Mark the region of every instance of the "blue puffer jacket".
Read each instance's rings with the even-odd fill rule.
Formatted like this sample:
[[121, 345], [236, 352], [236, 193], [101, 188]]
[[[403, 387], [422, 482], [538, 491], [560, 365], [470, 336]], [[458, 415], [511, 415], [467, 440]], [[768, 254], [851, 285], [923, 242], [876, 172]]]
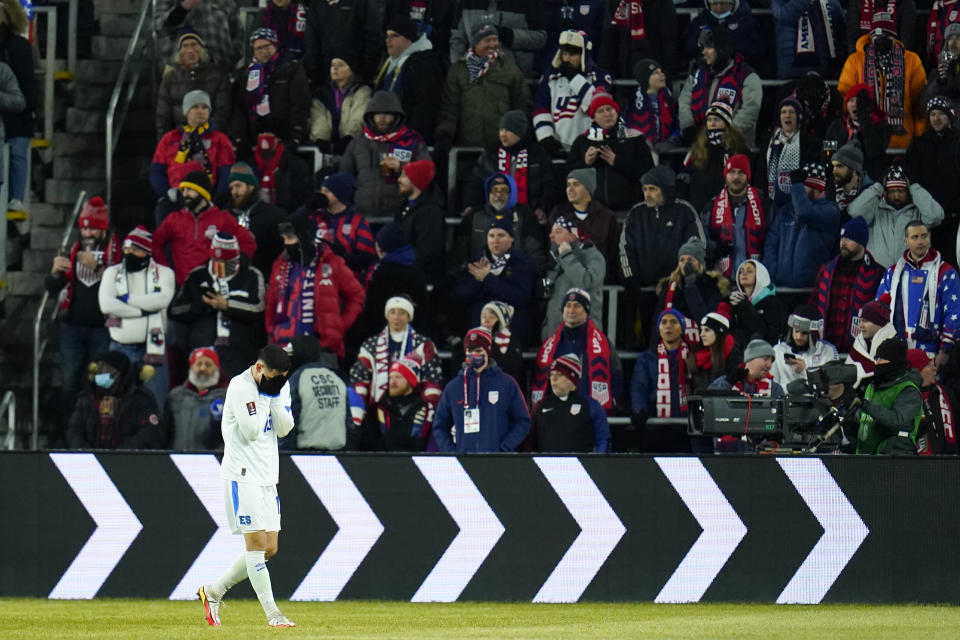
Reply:
[[[796, 55], [797, 30], [801, 16], [813, 6], [809, 0], [770, 0], [775, 24], [778, 78], [797, 78], [812, 70], [823, 72], [830, 61], [825, 25], [814, 23], [819, 12], [810, 12], [813, 41], [815, 52], [811, 54], [805, 54], [806, 59], [797, 64]], [[839, 0], [826, 0], [831, 19], [835, 56], [845, 56], [846, 48], [843, 40], [844, 30], [844, 10]]]
[[[474, 453], [481, 452], [514, 452], [528, 435], [531, 422], [523, 395], [514, 379], [505, 373], [497, 365], [490, 365], [479, 374], [479, 397], [477, 375], [472, 368], [466, 367], [445, 386], [431, 428], [440, 452]], [[465, 409], [479, 409], [479, 429], [473, 433], [464, 433]], [[455, 428], [455, 442], [451, 437], [451, 427]], [[467, 393], [467, 404], [463, 403], [465, 388]]]
[[837, 252], [840, 227], [840, 213], [836, 203], [826, 198], [811, 200], [807, 197], [803, 184], [794, 184], [791, 188], [791, 203], [776, 209], [771, 227], [765, 239], [763, 264], [769, 272], [771, 280], [777, 287], [800, 288], [813, 286], [820, 266], [832, 259]]

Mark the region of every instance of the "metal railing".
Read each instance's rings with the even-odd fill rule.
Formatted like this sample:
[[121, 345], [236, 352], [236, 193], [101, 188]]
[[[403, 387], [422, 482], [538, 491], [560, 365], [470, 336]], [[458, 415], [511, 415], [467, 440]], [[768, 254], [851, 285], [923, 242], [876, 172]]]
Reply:
[[[142, 6], [137, 25], [132, 35], [112, 92], [106, 114], [106, 200], [109, 206], [112, 202], [113, 156], [131, 102], [136, 88], [144, 58], [139, 50], [147, 44], [145, 35], [152, 35], [152, 21], [147, 19], [152, 12], [152, 0], [142, 0]], [[121, 104], [121, 94], [123, 94], [123, 99]]]
[[[35, 316], [33, 328], [33, 358], [32, 387], [32, 417], [31, 450], [37, 450], [39, 437], [39, 380], [40, 362], [48, 341], [47, 335], [40, 337], [42, 323], [46, 304], [50, 297], [49, 292], [45, 289]], [[70, 239], [71, 234], [82, 207], [86, 201], [87, 191], [81, 191], [76, 201], [72, 212], [66, 224], [59, 249], [58, 255], [62, 255], [66, 252]]]
[[15, 447], [16, 425], [15, 419], [16, 413], [16, 398], [15, 394], [12, 390], [8, 390], [4, 395], [2, 401], [0, 401], [0, 416], [6, 409], [7, 417], [7, 431], [3, 439], [2, 449], [13, 450]]
[[[0, 300], [4, 300], [6, 293], [7, 244], [8, 230], [8, 225], [5, 219], [0, 226]], [[4, 180], [0, 187], [0, 211], [6, 212], [8, 207], [9, 187], [9, 180]], [[0, 161], [3, 167], [9, 167], [9, 144], [3, 144], [0, 153]]]

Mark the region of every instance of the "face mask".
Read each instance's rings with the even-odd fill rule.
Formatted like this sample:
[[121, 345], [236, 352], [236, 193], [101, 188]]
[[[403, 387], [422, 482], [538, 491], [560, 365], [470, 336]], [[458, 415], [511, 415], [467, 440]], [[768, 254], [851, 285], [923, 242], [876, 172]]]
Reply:
[[124, 254], [124, 265], [127, 271], [134, 272], [139, 271], [145, 268], [150, 260], [149, 256], [140, 257], [132, 253]]
[[881, 383], [895, 380], [902, 368], [895, 363], [890, 363], [876, 364], [874, 371], [874, 378], [876, 381]]
[[288, 260], [292, 263], [299, 263], [302, 261], [302, 257], [300, 247], [297, 243], [293, 245], [285, 245], [284, 249], [286, 253]]
[[104, 389], [108, 389], [113, 386], [114, 382], [113, 374], [107, 373], [99, 373], [94, 376], [95, 383], [99, 388]]
[[486, 354], [472, 354], [467, 356], [467, 361], [471, 368], [475, 369], [479, 369], [483, 367], [486, 363]]
[[724, 130], [720, 129], [714, 130], [707, 130], [707, 138], [708, 144], [719, 146], [722, 142]]
[[718, 13], [711, 11], [710, 12], [716, 19], [720, 20], [724, 19], [728, 17], [732, 14], [732, 11], [727, 11], [722, 13]]
[[263, 376], [257, 386], [262, 394], [270, 396], [275, 396], [279, 395], [286, 381], [286, 377], [282, 374], [270, 379]]

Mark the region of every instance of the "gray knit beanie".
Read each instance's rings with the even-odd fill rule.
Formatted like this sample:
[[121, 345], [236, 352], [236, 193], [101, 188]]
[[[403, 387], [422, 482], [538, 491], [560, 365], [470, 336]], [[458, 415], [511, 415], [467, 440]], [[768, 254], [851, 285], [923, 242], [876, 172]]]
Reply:
[[858, 142], [851, 141], [838, 149], [833, 155], [831, 159], [849, 168], [858, 174], [863, 173], [863, 167], [864, 157]]
[[744, 363], [756, 358], [767, 357], [775, 358], [775, 353], [773, 347], [767, 342], [758, 338], [750, 341], [744, 351], [743, 360]]
[[702, 239], [696, 236], [692, 236], [678, 249], [678, 259], [682, 256], [686, 255], [694, 257], [700, 265], [705, 265], [706, 247]]
[[596, 184], [597, 180], [596, 175], [596, 170], [593, 168], [581, 168], [569, 172], [568, 177], [576, 180], [584, 186], [592, 196], [596, 188]]

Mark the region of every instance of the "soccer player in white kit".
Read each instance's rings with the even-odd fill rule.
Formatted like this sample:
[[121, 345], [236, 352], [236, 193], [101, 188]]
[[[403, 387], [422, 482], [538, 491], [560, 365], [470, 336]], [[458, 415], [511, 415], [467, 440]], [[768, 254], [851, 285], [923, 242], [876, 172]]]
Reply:
[[222, 598], [231, 587], [248, 577], [271, 627], [295, 627], [294, 623], [281, 613], [275, 602], [266, 562], [277, 553], [281, 518], [280, 501], [277, 491], [279, 461], [277, 439], [288, 434], [294, 426], [291, 410], [291, 392], [286, 377], [290, 368], [290, 357], [279, 345], [268, 345], [260, 351], [257, 362], [247, 370], [230, 381], [226, 395], [221, 425], [224, 444], [224, 454], [221, 466], [227, 519], [234, 535], [243, 533], [246, 549], [216, 582], [202, 585], [198, 590], [207, 622], [212, 626], [220, 626], [219, 609]]

